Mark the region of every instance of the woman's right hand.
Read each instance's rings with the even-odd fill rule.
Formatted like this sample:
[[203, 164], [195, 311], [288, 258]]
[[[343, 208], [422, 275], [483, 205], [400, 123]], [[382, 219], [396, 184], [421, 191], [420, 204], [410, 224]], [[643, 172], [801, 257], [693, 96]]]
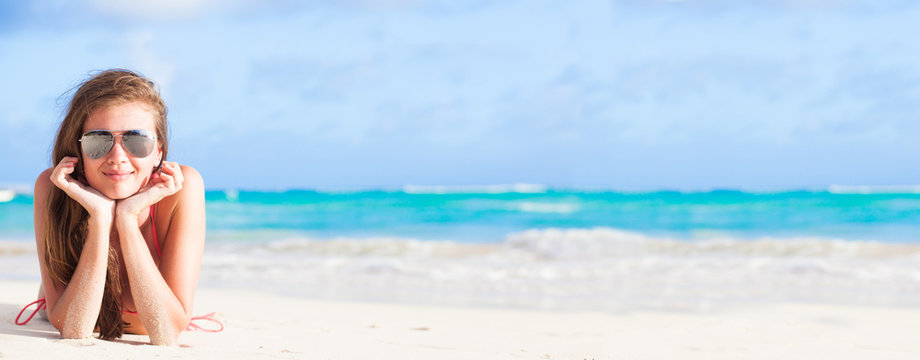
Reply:
[[79, 157], [64, 157], [54, 169], [51, 175], [51, 180], [53, 184], [62, 190], [70, 197], [82, 205], [89, 213], [91, 217], [102, 219], [110, 219], [114, 218], [115, 201], [108, 198], [97, 190], [78, 181], [70, 175], [75, 171], [77, 162], [79, 161]]

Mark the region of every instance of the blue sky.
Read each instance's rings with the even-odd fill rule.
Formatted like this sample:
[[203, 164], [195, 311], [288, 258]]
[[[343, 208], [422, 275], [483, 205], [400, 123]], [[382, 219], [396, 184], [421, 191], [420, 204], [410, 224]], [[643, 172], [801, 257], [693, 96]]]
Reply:
[[29, 184], [49, 163], [50, 144], [68, 98], [62, 95], [90, 71], [118, 66], [137, 70], [159, 82], [171, 113], [171, 159], [197, 167], [210, 188], [292, 188], [533, 183], [563, 186], [667, 188], [818, 187], [830, 185], [920, 184], [920, 41], [920, 4], [910, 1], [761, 0], [615, 1], [311, 1], [141, 1], [128, 4], [113, 0], [59, 1], [0, 1], [0, 185]]

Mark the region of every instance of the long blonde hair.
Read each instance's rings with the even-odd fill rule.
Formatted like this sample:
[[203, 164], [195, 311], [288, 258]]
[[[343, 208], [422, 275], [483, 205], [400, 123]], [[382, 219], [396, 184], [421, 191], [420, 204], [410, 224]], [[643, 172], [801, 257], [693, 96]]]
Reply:
[[[157, 136], [162, 152], [162, 159], [166, 158], [168, 146], [166, 108], [155, 83], [132, 71], [120, 69], [113, 69], [99, 72], [82, 82], [75, 92], [57, 134], [52, 153], [52, 164], [56, 165], [66, 156], [82, 156], [78, 140], [82, 135], [83, 124], [95, 109], [137, 101], [146, 104], [154, 114]], [[53, 281], [61, 285], [68, 285], [78, 263], [87, 234], [89, 214], [79, 203], [55, 186], [51, 186], [48, 198], [44, 236], [44, 260]], [[121, 299], [122, 294], [118, 256], [110, 244], [102, 308], [96, 323], [101, 339], [121, 338], [124, 331], [121, 315], [122, 310]], [[78, 165], [78, 169], [71, 176], [87, 185], [82, 165]]]

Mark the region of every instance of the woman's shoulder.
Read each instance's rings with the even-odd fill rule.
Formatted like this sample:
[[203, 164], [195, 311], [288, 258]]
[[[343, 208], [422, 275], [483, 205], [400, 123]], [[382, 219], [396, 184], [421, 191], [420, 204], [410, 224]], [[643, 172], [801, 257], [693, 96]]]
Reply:
[[179, 166], [185, 179], [191, 179], [201, 181], [202, 177], [200, 173], [193, 167], [188, 165], [180, 164]]
[[[44, 236], [39, 236], [43, 228], [45, 222], [48, 216], [48, 209], [47, 205], [51, 190], [54, 186], [51, 180], [51, 175], [54, 169], [52, 168], [48, 168], [40, 173], [36, 178], [33, 193], [33, 215], [34, 225], [36, 229], [36, 242], [44, 242]], [[38, 244], [40, 250], [42, 245]]]
[[[195, 168], [185, 165], [178, 165], [182, 175], [182, 185], [178, 192], [162, 199], [156, 206], [155, 215], [158, 228], [161, 234], [167, 234], [164, 241], [169, 242], [169, 232], [175, 233], [175, 230], [187, 228], [187, 224], [199, 222], [204, 217], [205, 201], [204, 186], [202, 176]], [[192, 239], [195, 237], [179, 237], [186, 239]]]
[[50, 177], [54, 169], [53, 167], [49, 167], [41, 172], [37, 177], [36, 180], [36, 184], [38, 184], [41, 182], [45, 184], [51, 184]]
[[34, 197], [44, 198], [49, 191], [52, 185], [51, 178], [50, 178], [54, 168], [48, 168], [43, 171], [37, 176], [34, 187], [33, 196]]
[[191, 202], [195, 203], [204, 201], [204, 185], [202, 175], [194, 168], [187, 165], [179, 165], [183, 179], [181, 189], [176, 193], [164, 199], [165, 203], [161, 204], [171, 207]]
[[203, 179], [200, 173], [194, 168], [188, 165], [179, 165], [181, 170], [183, 179], [182, 190], [186, 190], [187, 189], [193, 192], [204, 192], [204, 184]]

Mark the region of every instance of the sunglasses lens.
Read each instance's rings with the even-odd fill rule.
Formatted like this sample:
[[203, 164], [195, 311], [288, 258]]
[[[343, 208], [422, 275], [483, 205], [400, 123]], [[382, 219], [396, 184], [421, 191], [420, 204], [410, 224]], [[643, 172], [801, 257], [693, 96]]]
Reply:
[[140, 130], [134, 130], [123, 133], [122, 140], [126, 150], [133, 156], [138, 157], [145, 157], [151, 154], [154, 149], [156, 141], [152, 134], [146, 131]]
[[97, 159], [103, 157], [112, 148], [114, 141], [114, 137], [110, 132], [104, 131], [92, 131], [85, 133], [81, 139], [81, 143], [82, 149], [85, 155], [93, 159]]

